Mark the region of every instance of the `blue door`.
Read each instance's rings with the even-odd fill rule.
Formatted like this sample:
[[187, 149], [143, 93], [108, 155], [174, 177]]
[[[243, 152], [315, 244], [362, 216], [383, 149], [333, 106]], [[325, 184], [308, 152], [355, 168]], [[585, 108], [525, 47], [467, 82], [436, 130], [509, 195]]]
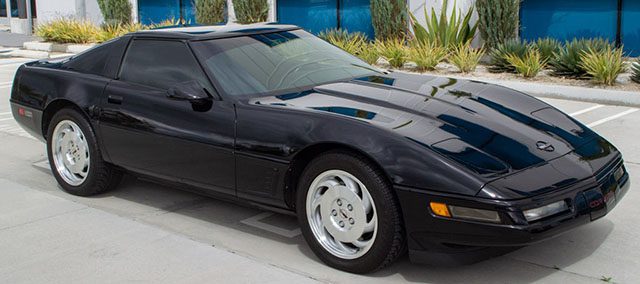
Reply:
[[138, 0], [138, 5], [139, 21], [143, 24], [147, 25], [150, 24], [159, 23], [168, 19], [180, 19], [181, 14], [180, 7], [180, 0]]
[[617, 26], [617, 18], [618, 0], [524, 0], [521, 5], [521, 35], [523, 39], [534, 40], [541, 37], [551, 37], [563, 40], [569, 40], [575, 38], [588, 38], [599, 37], [607, 39], [614, 43], [616, 38]]
[[624, 46], [626, 52], [632, 56], [640, 56], [640, 1], [634, 0], [627, 0], [623, 1], [623, 5], [621, 27], [621, 39]]
[[371, 20], [370, 0], [342, 0], [340, 7], [340, 27], [349, 31], [350, 32], [361, 32], [368, 36], [372, 39], [374, 36], [374, 32]]
[[277, 3], [277, 15], [279, 23], [297, 25], [308, 31], [316, 34], [325, 30], [337, 27], [337, 0], [279, 0]]
[[371, 23], [370, 4], [369, 0], [277, 0], [277, 17], [279, 23], [297, 25], [313, 33], [318, 33], [328, 29], [341, 28], [346, 29], [351, 32], [361, 32], [373, 38], [373, 28]]

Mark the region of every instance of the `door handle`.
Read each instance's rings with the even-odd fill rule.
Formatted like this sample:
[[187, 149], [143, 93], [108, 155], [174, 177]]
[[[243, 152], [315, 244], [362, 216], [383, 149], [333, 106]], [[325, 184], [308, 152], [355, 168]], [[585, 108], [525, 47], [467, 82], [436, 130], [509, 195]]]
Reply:
[[123, 97], [122, 96], [112, 95], [108, 95], [108, 99], [107, 102], [111, 104], [114, 104], [121, 105], [123, 101]]

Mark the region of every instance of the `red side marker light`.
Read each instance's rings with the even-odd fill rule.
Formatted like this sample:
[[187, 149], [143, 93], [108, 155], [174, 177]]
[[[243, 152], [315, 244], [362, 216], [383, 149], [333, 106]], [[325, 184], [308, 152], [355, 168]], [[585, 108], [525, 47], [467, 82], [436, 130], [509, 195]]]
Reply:
[[18, 114], [21, 116], [25, 116], [25, 109], [23, 108], [19, 108], [18, 110]]

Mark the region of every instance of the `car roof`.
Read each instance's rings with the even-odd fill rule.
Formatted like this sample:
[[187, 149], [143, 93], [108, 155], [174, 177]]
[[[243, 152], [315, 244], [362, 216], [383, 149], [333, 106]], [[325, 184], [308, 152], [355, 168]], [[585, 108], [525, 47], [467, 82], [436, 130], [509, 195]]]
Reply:
[[234, 25], [216, 26], [201, 26], [179, 27], [170, 27], [148, 30], [144, 30], [132, 33], [132, 35], [138, 37], [161, 38], [179, 39], [188, 40], [205, 40], [209, 39], [231, 37], [247, 35], [268, 33], [300, 29], [299, 27], [292, 25], [269, 24]]

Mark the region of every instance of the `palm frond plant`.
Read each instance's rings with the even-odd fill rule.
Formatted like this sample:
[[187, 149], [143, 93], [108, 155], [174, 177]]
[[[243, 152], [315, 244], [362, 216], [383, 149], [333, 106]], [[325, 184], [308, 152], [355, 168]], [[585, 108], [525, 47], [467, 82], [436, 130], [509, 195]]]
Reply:
[[512, 72], [510, 73], [516, 72], [515, 67], [509, 63], [506, 56], [513, 55], [522, 58], [531, 49], [530, 45], [526, 42], [518, 39], [511, 39], [499, 44], [490, 52], [490, 56], [489, 65], [488, 71], [493, 73]]
[[541, 38], [533, 43], [533, 47], [538, 50], [541, 56], [541, 59], [548, 62], [550, 60], [559, 52], [563, 45], [557, 40], [552, 38]]
[[390, 39], [386, 40], [376, 40], [375, 45], [377, 51], [379, 55], [389, 62], [390, 66], [394, 68], [402, 68], [407, 61], [408, 57], [408, 49], [405, 45], [404, 39]]
[[610, 46], [602, 50], [596, 50], [592, 48], [582, 52], [580, 56], [581, 61], [579, 65], [591, 78], [595, 83], [609, 85], [614, 85], [618, 76], [625, 71], [626, 67], [623, 58], [623, 52], [622, 48], [614, 48]]
[[631, 78], [634, 82], [639, 83], [640, 83], [640, 58], [638, 58], [633, 64], [632, 62], [631, 71], [632, 69], [632, 74]]
[[196, 22], [199, 24], [210, 25], [223, 23], [225, 21], [226, 9], [226, 0], [194, 0]]
[[448, 61], [454, 65], [458, 68], [460, 72], [464, 73], [468, 73], [474, 71], [479, 63], [481, 58], [484, 54], [484, 48], [473, 48], [468, 44], [461, 44], [454, 48], [448, 58]]
[[532, 78], [536, 76], [544, 67], [547, 61], [543, 59], [540, 52], [536, 49], [530, 49], [523, 57], [514, 54], [510, 54], [506, 56], [507, 61], [516, 69], [517, 73], [522, 75], [526, 78]]
[[489, 48], [493, 48], [511, 39], [516, 38], [516, 32], [518, 28], [519, 18], [519, 7], [521, 0], [476, 0], [475, 4], [479, 19], [478, 28], [482, 37], [485, 41], [485, 46]]
[[448, 50], [434, 43], [418, 43], [411, 47], [409, 54], [409, 60], [414, 62], [417, 66], [416, 70], [422, 72], [428, 70], [434, 70], [438, 63], [442, 62], [446, 58], [448, 54]]
[[414, 14], [410, 13], [411, 24], [413, 28], [416, 40], [425, 43], [436, 43], [449, 49], [455, 48], [468, 43], [474, 38], [477, 28], [477, 23], [473, 25], [469, 24], [474, 10], [473, 5], [464, 15], [456, 8], [456, 4], [454, 1], [453, 12], [449, 18], [447, 14], [448, 0], [443, 0], [440, 15], [439, 17], [433, 7], [430, 16], [425, 7], [424, 11], [426, 22], [426, 26], [420, 24]]
[[267, 0], [233, 0], [233, 4], [236, 17], [238, 23], [245, 24], [249, 24], [254, 23], [263, 22], [267, 21], [269, 6]]

